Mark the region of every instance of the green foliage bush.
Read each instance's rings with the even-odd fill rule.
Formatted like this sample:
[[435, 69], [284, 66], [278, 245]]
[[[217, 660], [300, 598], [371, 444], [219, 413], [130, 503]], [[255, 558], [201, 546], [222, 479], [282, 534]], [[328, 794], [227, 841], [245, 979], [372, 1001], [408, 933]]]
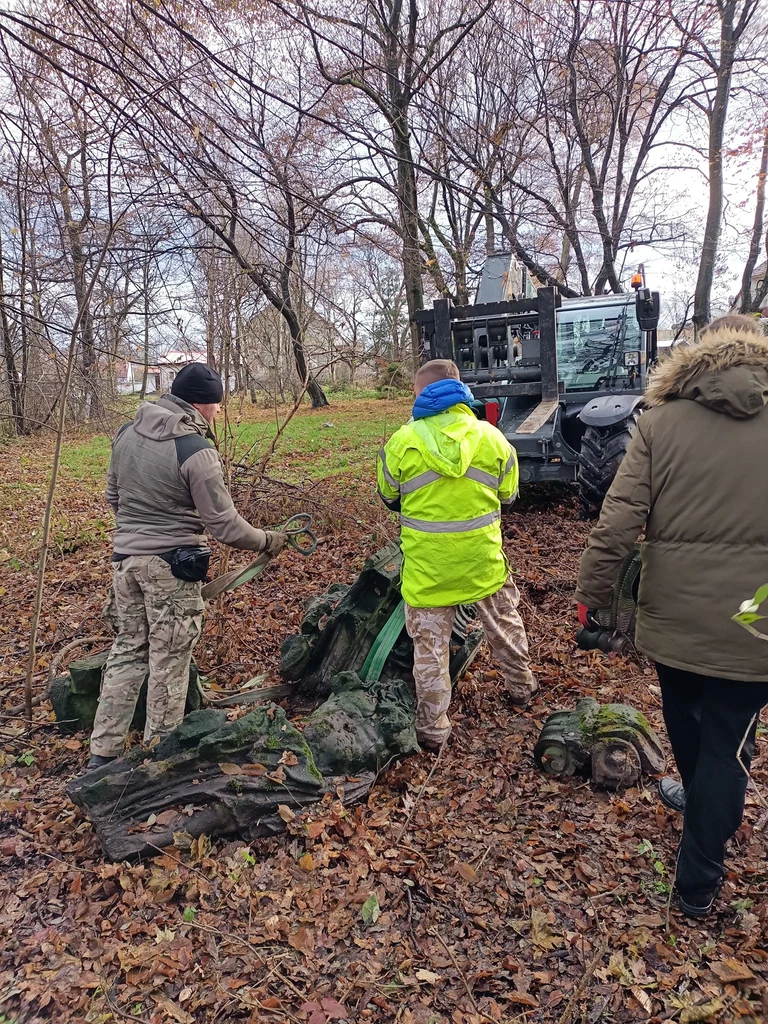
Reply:
[[381, 398], [391, 397], [393, 395], [411, 395], [413, 387], [413, 376], [407, 364], [396, 362], [388, 362], [379, 369], [376, 380], [377, 396]]

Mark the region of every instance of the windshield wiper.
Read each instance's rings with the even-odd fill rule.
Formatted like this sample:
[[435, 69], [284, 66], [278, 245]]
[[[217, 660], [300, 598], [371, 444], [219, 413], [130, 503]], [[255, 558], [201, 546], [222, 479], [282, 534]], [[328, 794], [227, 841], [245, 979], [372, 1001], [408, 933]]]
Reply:
[[616, 337], [613, 345], [609, 362], [608, 373], [606, 380], [609, 387], [615, 386], [618, 376], [619, 356], [619, 352], [623, 352], [628, 323], [628, 315], [625, 308], [623, 314], [619, 314], [616, 331]]

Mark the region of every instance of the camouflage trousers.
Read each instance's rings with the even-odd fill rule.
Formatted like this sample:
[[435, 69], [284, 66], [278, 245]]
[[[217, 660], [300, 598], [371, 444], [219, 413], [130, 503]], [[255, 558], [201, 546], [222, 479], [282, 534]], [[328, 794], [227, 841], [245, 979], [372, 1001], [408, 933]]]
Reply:
[[[448, 713], [451, 696], [451, 685], [449, 669], [450, 653], [450, 639], [456, 607], [417, 608], [406, 605], [406, 629], [414, 644], [414, 673], [417, 701], [416, 731], [420, 742], [433, 746], [441, 743], [450, 735], [451, 725]], [[530, 669], [527, 640], [523, 623], [518, 611], [519, 591], [510, 576], [501, 589], [475, 605], [492, 652], [502, 671], [507, 692], [514, 703], [524, 706], [539, 687]]]
[[130, 556], [115, 565], [111, 609], [116, 619], [116, 637], [106, 664], [91, 741], [91, 753], [103, 756], [120, 756], [143, 682], [148, 677], [147, 707], [144, 743], [168, 734], [182, 721], [185, 706], [192, 650], [201, 633], [204, 607], [200, 583], [182, 581], [172, 575], [169, 565], [160, 556]]

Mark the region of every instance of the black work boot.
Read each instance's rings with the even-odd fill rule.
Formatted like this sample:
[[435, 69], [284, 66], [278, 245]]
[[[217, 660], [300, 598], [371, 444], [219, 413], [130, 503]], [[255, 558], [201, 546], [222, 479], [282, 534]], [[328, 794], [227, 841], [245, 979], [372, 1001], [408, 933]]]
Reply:
[[658, 781], [658, 792], [661, 802], [667, 807], [682, 814], [685, 810], [686, 796], [683, 785], [670, 777], [664, 777]]
[[719, 885], [717, 888], [703, 892], [689, 893], [684, 895], [676, 890], [675, 893], [678, 905], [680, 909], [686, 916], [697, 919], [701, 919], [707, 917], [712, 910], [713, 905], [719, 891]]
[[87, 770], [91, 770], [102, 767], [112, 762], [118, 758], [115, 756], [104, 756], [92, 754], [87, 764]]

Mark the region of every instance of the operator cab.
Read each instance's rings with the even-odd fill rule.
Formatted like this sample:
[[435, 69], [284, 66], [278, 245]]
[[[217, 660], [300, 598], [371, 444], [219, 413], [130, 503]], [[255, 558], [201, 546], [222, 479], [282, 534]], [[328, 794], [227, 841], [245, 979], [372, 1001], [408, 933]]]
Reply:
[[599, 390], [606, 385], [632, 387], [645, 371], [645, 347], [635, 309], [635, 295], [631, 294], [565, 299], [556, 314], [556, 339], [559, 379], [563, 381], [566, 392], [585, 390]]
[[[531, 295], [509, 254], [489, 258], [475, 305], [452, 307], [449, 300], [436, 300], [432, 310], [419, 311], [415, 317], [422, 326], [425, 358], [452, 358], [458, 365], [462, 379], [472, 390], [477, 412], [499, 427], [518, 452], [521, 481], [571, 481], [580, 483], [585, 510], [593, 514], [632, 434], [648, 370], [657, 358], [656, 329], [659, 317], [659, 294], [645, 288], [641, 273], [633, 277], [635, 292], [563, 299], [553, 287], [541, 288]], [[585, 482], [595, 463], [600, 481], [590, 489]]]

